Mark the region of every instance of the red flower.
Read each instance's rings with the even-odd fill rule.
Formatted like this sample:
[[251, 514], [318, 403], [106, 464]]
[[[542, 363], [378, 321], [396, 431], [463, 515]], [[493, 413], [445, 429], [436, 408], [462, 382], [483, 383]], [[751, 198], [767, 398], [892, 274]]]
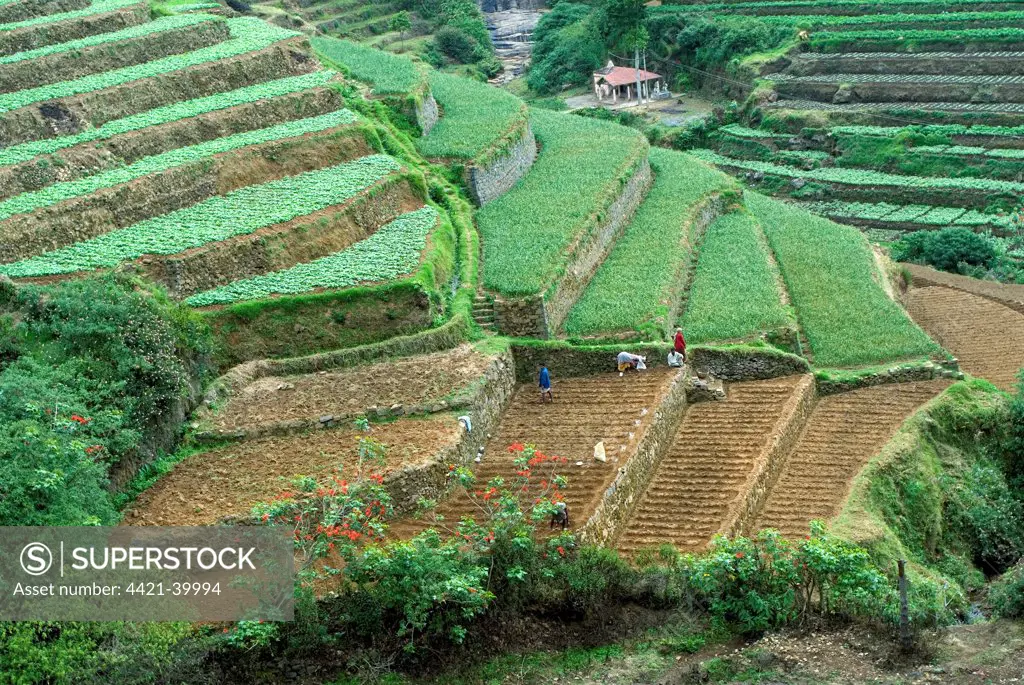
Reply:
[[564, 547], [560, 546], [556, 548], [560, 556], [564, 556], [565, 555], [565, 551]]
[[746, 555], [742, 552], [738, 552], [735, 554], [735, 558], [740, 559], [744, 558], [745, 556]]
[[521, 443], [512, 443], [508, 448], [508, 452], [524, 452], [525, 446]]

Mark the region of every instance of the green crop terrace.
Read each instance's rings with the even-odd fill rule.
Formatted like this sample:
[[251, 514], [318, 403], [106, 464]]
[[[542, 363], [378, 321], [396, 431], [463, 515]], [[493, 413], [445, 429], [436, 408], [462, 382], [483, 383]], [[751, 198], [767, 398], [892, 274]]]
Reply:
[[444, 114], [428, 135], [418, 141], [420, 154], [431, 159], [448, 158], [486, 160], [493, 153], [508, 143], [520, 138], [527, 122], [527, 106], [518, 98], [504, 91], [470, 79], [434, 72], [429, 79], [432, 94], [444, 110]]
[[790, 316], [781, 301], [779, 277], [771, 262], [761, 229], [754, 217], [747, 212], [734, 212], [718, 218], [709, 228], [700, 249], [697, 267], [683, 318], [683, 326], [691, 343], [747, 339], [791, 324]]
[[109, 122], [99, 127], [87, 129], [79, 133], [23, 143], [0, 150], [0, 167], [28, 161], [38, 156], [49, 154], [84, 143], [106, 140], [115, 136], [193, 117], [206, 113], [299, 92], [328, 84], [338, 75], [328, 69], [301, 75], [283, 78], [209, 96], [175, 103]]
[[529, 120], [543, 148], [530, 172], [508, 193], [478, 210], [477, 221], [482, 237], [484, 257], [484, 284], [486, 288], [507, 295], [538, 295], [551, 285], [565, 267], [566, 249], [589, 228], [596, 214], [602, 211], [618, 193], [648, 153], [648, 142], [637, 131], [606, 122], [569, 115], [537, 110], [532, 112]]
[[40, 16], [15, 22], [0, 24], [0, 33], [47, 24], [62, 22], [112, 11], [140, 4], [140, 0], [95, 0], [89, 7], [79, 10]]
[[871, 15], [884, 13], [886, 6], [911, 7], [922, 12], [947, 12], [978, 5], [989, 7], [993, 5], [1012, 6], [1021, 4], [1021, 0], [835, 0], [826, 3], [819, 0], [777, 0], [765, 2], [752, 2], [746, 1], [717, 3], [665, 4], [659, 7], [651, 7], [647, 10], [655, 15], [662, 14], [695, 13], [739, 13], [756, 15], [767, 14], [796, 14], [811, 15], [823, 7], [836, 8], [850, 8], [850, 14], [862, 13]]
[[355, 115], [346, 109], [306, 119], [282, 123], [267, 128], [244, 132], [144, 158], [132, 164], [71, 181], [56, 183], [36, 191], [21, 194], [0, 203], [0, 220], [19, 214], [26, 213], [73, 198], [86, 195], [149, 175], [208, 158], [212, 156], [245, 147], [304, 135], [354, 123], [356, 119]]
[[300, 294], [320, 289], [338, 289], [359, 285], [393, 280], [413, 272], [418, 266], [430, 232], [437, 224], [439, 216], [437, 210], [428, 206], [403, 215], [377, 230], [372, 236], [356, 243], [344, 250], [312, 262], [300, 264], [287, 269], [242, 280], [192, 296], [185, 301], [189, 304], [198, 307], [262, 298], [274, 295]]
[[596, 274], [565, 322], [565, 330], [569, 335], [591, 336], [629, 332], [648, 340], [663, 338], [674, 321], [668, 320], [681, 296], [683, 269], [689, 262], [697, 236], [691, 235], [695, 213], [711, 195], [739, 190], [731, 178], [694, 160], [685, 154], [653, 147], [649, 156], [655, 176], [654, 184], [628, 227]]
[[746, 205], [761, 225], [777, 260], [801, 326], [809, 342], [816, 365], [828, 367], [867, 365], [889, 360], [927, 356], [939, 352], [939, 347], [912, 322], [904, 310], [885, 294], [877, 279], [882, 278], [865, 237], [856, 229], [842, 226], [803, 210], [748, 191], [745, 196]]
[[0, 65], [9, 64], [82, 49], [88, 47], [146, 36], [167, 31], [177, 30], [211, 22], [221, 22], [225, 20], [217, 16], [197, 14], [199, 15], [178, 15], [158, 18], [153, 21], [112, 32], [90, 36], [77, 40], [59, 43], [0, 57]]
[[311, 39], [311, 45], [324, 58], [330, 62], [348, 69], [354, 79], [373, 85], [373, 93], [381, 95], [413, 93], [425, 80], [424, 69], [407, 58], [367, 47], [347, 40], [319, 36]]
[[167, 73], [182, 70], [197, 65], [228, 58], [263, 49], [281, 41], [301, 35], [296, 32], [273, 26], [257, 18], [244, 18], [227, 20], [232, 38], [218, 44], [182, 54], [72, 80], [0, 95], [0, 113], [10, 111], [33, 103], [91, 92]]
[[169, 255], [252, 232], [346, 202], [402, 167], [393, 158], [383, 155], [372, 155], [352, 162], [237, 190], [152, 219], [22, 261], [0, 266], [0, 272], [13, 277], [30, 277], [73, 273], [114, 266], [146, 254]]
[[813, 33], [808, 42], [810, 49], [823, 52], [839, 52], [868, 49], [879, 50], [908, 51], [908, 47], [929, 44], [946, 46], [951, 49], [972, 44], [998, 45], [1003, 44], [1011, 45], [1024, 42], [1024, 28], [1012, 27], [1001, 28], [931, 29], [890, 29], [847, 31], [822, 31]]

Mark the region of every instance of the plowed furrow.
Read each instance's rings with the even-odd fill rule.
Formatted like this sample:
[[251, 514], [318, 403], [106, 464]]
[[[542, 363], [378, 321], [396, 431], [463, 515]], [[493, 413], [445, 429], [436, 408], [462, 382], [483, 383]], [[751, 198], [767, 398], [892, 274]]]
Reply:
[[806, 535], [812, 520], [830, 518], [838, 513], [847, 495], [849, 484], [859, 471], [886, 443], [909, 415], [948, 386], [950, 381], [935, 380], [872, 387], [822, 398], [813, 411], [804, 432], [790, 456], [757, 521], [757, 528], [776, 528], [787, 537], [796, 538]]
[[1010, 390], [1014, 389], [1016, 374], [1024, 364], [1024, 315], [988, 299], [950, 288], [933, 286], [913, 289], [909, 293], [908, 310], [917, 323], [958, 358], [961, 368], [972, 375], [986, 379], [1002, 389]]
[[730, 509], [750, 475], [756, 459], [772, 436], [787, 401], [803, 378], [796, 376], [782, 379], [732, 384], [727, 389], [727, 398], [724, 402], [702, 403], [690, 407], [676, 436], [619, 541], [620, 551], [631, 553], [641, 548], [668, 542], [687, 552], [703, 549], [721, 527]]
[[[528, 385], [518, 388], [496, 431], [488, 442], [482, 461], [473, 470], [480, 485], [497, 476], [509, 479], [515, 476], [514, 455], [506, 449], [513, 443], [531, 444], [544, 453], [568, 458], [569, 462], [556, 470], [569, 481], [563, 492], [574, 529], [585, 522], [624, 461], [634, 453], [671, 383], [674, 372], [652, 370], [641, 374], [631, 374], [621, 377], [616, 374], [556, 381], [553, 386], [554, 403], [540, 404], [535, 386]], [[471, 497], [463, 491], [455, 493], [439, 506], [437, 511], [451, 525], [464, 516], [480, 514]], [[392, 535], [409, 536], [428, 526], [425, 522], [406, 520], [393, 526]], [[608, 461], [604, 464], [593, 459], [594, 446], [604, 440]]]

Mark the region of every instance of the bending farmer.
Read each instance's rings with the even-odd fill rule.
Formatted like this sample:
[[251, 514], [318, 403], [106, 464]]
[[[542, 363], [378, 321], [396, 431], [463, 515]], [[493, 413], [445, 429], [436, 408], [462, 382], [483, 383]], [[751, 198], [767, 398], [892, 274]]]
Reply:
[[546, 365], [542, 365], [539, 372], [538, 381], [540, 392], [540, 400], [543, 404], [546, 396], [548, 402], [553, 402], [553, 396], [551, 386], [551, 382], [549, 370], [547, 369]]

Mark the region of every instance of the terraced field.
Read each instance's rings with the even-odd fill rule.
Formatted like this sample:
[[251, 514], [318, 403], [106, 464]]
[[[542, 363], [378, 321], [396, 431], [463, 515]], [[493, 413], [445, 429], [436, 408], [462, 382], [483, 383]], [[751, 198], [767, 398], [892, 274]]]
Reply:
[[756, 521], [755, 529], [774, 528], [790, 539], [807, 536], [810, 521], [817, 519], [827, 520], [838, 513], [846, 497], [851, 480], [892, 436], [908, 416], [948, 386], [949, 381], [937, 380], [877, 386], [822, 398], [815, 407], [799, 440], [787, 460], [778, 481]]
[[[569, 458], [562, 473], [569, 481], [563, 493], [569, 508], [572, 526], [576, 529], [587, 521], [608, 485], [625, 462], [634, 452], [675, 375], [673, 371], [662, 369], [625, 375], [609, 374], [579, 378], [555, 379], [553, 386], [554, 403], [540, 404], [535, 386], [528, 385], [518, 388], [497, 429], [487, 444], [482, 462], [472, 469], [481, 484], [499, 476], [510, 478], [515, 473], [514, 457], [506, 448], [513, 443], [531, 444], [546, 454]], [[476, 513], [471, 498], [463, 492], [455, 492], [439, 506], [437, 511], [452, 525], [462, 517]], [[397, 536], [409, 536], [427, 527], [424, 521], [408, 520], [396, 525], [391, 532]], [[604, 464], [593, 459], [593, 448], [603, 440], [609, 460]]]
[[729, 384], [726, 401], [699, 403], [689, 408], [671, 446], [664, 456], [618, 543], [620, 552], [631, 554], [642, 548], [670, 542], [682, 551], [699, 552], [729, 523], [745, 493], [745, 486], [753, 474], [759, 456], [779, 434], [787, 403], [798, 393], [808, 391], [812, 382], [810, 376], [795, 376], [781, 379]]
[[1024, 315], [1007, 307], [980, 296], [949, 288], [933, 287], [912, 288], [908, 295], [908, 310], [913, 318], [936, 340], [958, 358], [961, 368], [967, 373], [990, 381], [1002, 390], [1011, 391], [1015, 389], [1018, 372], [1024, 367]]

